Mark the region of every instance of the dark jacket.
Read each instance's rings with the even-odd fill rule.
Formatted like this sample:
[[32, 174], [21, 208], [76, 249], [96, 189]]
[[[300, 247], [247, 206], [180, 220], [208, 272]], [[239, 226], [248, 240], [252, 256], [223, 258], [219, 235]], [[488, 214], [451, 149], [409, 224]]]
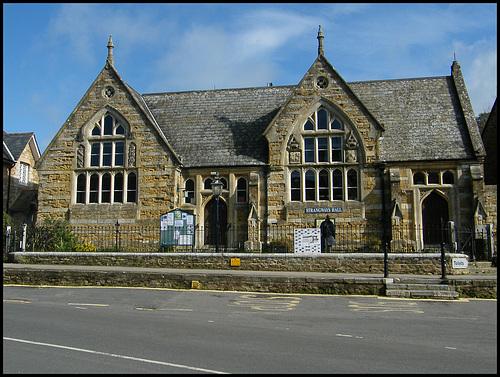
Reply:
[[322, 236], [325, 237], [334, 236], [334, 229], [333, 222], [329, 219], [325, 219], [327, 220], [323, 221], [320, 227], [321, 233]]

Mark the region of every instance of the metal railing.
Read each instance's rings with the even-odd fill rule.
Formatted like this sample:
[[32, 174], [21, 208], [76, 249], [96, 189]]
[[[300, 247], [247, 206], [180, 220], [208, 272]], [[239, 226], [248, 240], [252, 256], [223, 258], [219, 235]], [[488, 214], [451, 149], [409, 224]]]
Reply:
[[[143, 226], [123, 224], [93, 225], [69, 225], [61, 222], [54, 226], [24, 226], [20, 225], [13, 226], [8, 237], [4, 228], [4, 251], [59, 251], [132, 252], [215, 252], [216, 242], [212, 229], [197, 227], [189, 237], [176, 234], [171, 234], [162, 239], [160, 226]], [[460, 229], [440, 226], [420, 228], [414, 227], [393, 227], [385, 246], [383, 242], [381, 225], [377, 224], [372, 225], [360, 224], [341, 224], [337, 223], [335, 227], [335, 245], [328, 251], [335, 253], [353, 253], [384, 252], [386, 247], [388, 252], [439, 252], [443, 246], [447, 252], [455, 252], [467, 254], [473, 260], [490, 259], [492, 254], [488, 247], [491, 243], [487, 233], [471, 229]], [[259, 230], [257, 246], [248, 247], [248, 228], [229, 227], [221, 230], [218, 238], [220, 252], [294, 253], [294, 230], [297, 226], [287, 225], [270, 225]], [[163, 244], [161, 239], [178, 240], [172, 244]]]

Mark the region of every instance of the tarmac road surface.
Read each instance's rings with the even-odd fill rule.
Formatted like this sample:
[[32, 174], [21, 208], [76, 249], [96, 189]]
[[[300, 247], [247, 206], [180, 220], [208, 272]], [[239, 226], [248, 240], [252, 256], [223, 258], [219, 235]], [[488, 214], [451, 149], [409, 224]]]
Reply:
[[368, 296], [341, 296], [130, 288], [3, 286], [3, 373], [12, 373], [497, 373], [497, 300], [462, 299], [453, 301], [396, 299]]

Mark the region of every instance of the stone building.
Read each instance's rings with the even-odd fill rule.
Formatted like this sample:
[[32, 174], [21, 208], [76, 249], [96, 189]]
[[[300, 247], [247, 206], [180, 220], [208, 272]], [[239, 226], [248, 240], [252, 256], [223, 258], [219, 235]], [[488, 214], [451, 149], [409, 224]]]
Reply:
[[[114, 65], [112, 40], [110, 36], [106, 64], [48, 146], [37, 164], [40, 177], [39, 202], [39, 219], [50, 216], [66, 219], [73, 224], [127, 224], [158, 225], [161, 214], [178, 208], [195, 215], [197, 225], [205, 228], [205, 236], [197, 238], [197, 247], [209, 242], [216, 212], [211, 187], [217, 171], [224, 188], [219, 203], [221, 228], [245, 229], [236, 236], [249, 250], [261, 250], [268, 225], [288, 225], [303, 228], [313, 227], [328, 212], [338, 225], [377, 226], [380, 235], [397, 247], [402, 229], [408, 230], [413, 250], [437, 240], [424, 238], [424, 228], [450, 220], [460, 227], [473, 227], [478, 208], [482, 208], [484, 189], [483, 166], [485, 151], [459, 65], [453, 61], [450, 76], [355, 82], [346, 82], [325, 57], [322, 32], [320, 26], [318, 56], [297, 85], [235, 89], [139, 94], [122, 79]], [[497, 214], [484, 213], [486, 221]]]
[[3, 210], [21, 223], [31, 224], [36, 222], [37, 205], [38, 174], [34, 166], [40, 157], [40, 152], [34, 133], [10, 133], [3, 132]]

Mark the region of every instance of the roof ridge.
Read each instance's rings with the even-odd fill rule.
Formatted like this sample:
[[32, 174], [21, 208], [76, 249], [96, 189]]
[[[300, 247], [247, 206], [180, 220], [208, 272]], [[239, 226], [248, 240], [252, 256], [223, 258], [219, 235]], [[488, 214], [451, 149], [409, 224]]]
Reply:
[[347, 82], [348, 84], [367, 83], [375, 82], [394, 81], [413, 81], [429, 79], [440, 79], [451, 78], [451, 76], [448, 76], [444, 75], [442, 76], [430, 76], [426, 77], [406, 78], [386, 79], [371, 80], [361, 81], [351, 81]]
[[30, 132], [14, 133], [8, 133], [4, 131], [4, 135], [32, 135], [36, 133], [34, 131]]
[[197, 92], [206, 92], [229, 91], [241, 91], [246, 90], [265, 89], [288, 88], [292, 88], [298, 86], [296, 85], [272, 85], [274, 86], [251, 87], [236, 88], [214, 89], [208, 89], [190, 90], [170, 92], [163, 92], [145, 93], [141, 94], [141, 96], [145, 96], [163, 94], [177, 94]]

